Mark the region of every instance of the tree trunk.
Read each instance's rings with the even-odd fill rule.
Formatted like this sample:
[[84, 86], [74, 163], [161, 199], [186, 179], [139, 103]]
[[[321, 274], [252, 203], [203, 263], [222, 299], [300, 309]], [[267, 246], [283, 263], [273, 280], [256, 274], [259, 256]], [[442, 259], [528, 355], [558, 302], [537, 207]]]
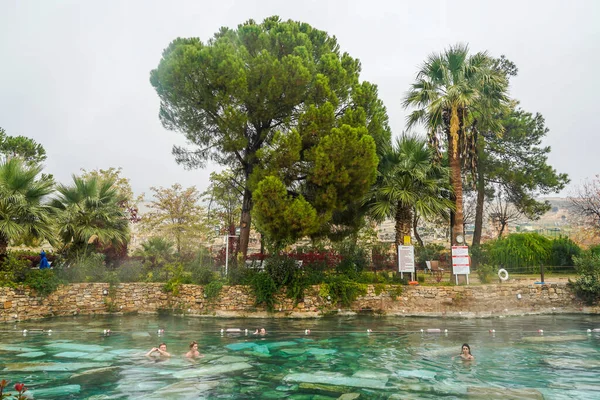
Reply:
[[[176, 247], [178, 255], [182, 256], [181, 255], [181, 240], [180, 233], [176, 233], [176, 238], [175, 236], [176, 242]], [[86, 246], [87, 248], [87, 243]]]
[[415, 211], [413, 219], [413, 230], [415, 238], [415, 239], [419, 245], [419, 246], [423, 247], [424, 245], [422, 239], [418, 233], [418, 228], [419, 216]]
[[464, 132], [463, 110], [457, 108], [453, 108], [444, 113], [444, 122], [446, 125], [446, 133], [448, 145], [448, 155], [450, 174], [450, 183], [453, 190], [453, 196], [455, 204], [455, 210], [451, 218], [451, 245], [455, 245], [459, 244], [456, 240], [457, 236], [463, 235], [464, 231], [462, 176], [461, 173], [461, 151], [460, 146]]
[[406, 206], [399, 202], [396, 209], [395, 225], [396, 241], [396, 246], [404, 245], [403, 238], [405, 236], [410, 236], [412, 227], [412, 210], [410, 206]]
[[0, 255], [3, 255], [7, 253], [8, 241], [6, 237], [2, 234], [0, 234]]
[[506, 222], [501, 222], [500, 231], [499, 229], [498, 238], [499, 240], [502, 236], [503, 234], [503, 230], [504, 231], [507, 224]]
[[472, 243], [472, 246], [476, 246], [480, 245], [481, 241], [483, 221], [483, 213], [485, 198], [485, 185], [483, 169], [484, 168], [478, 167], [477, 180], [477, 194], [476, 207], [475, 224]]
[[450, 172], [450, 183], [454, 193], [455, 209], [451, 233], [451, 245], [458, 245], [456, 237], [463, 234], [463, 197], [460, 155], [459, 149], [454, 149], [455, 143], [450, 139], [448, 152]]
[[242, 205], [242, 209], [240, 223], [240, 231], [239, 246], [238, 251], [242, 253], [244, 258], [244, 260], [247, 255], [249, 242], [249, 237], [251, 225], [251, 210], [252, 194], [248, 187], [244, 188], [244, 193]]

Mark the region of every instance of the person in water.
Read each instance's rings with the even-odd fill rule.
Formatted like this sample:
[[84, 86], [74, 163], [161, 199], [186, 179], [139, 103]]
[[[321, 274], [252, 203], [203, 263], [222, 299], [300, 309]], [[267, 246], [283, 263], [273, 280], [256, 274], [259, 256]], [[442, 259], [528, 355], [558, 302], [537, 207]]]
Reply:
[[471, 350], [469, 345], [465, 343], [465, 344], [462, 345], [461, 353], [460, 356], [462, 360], [473, 360], [476, 358], [471, 354]]
[[167, 346], [165, 343], [161, 343], [158, 347], [154, 347], [145, 355], [149, 357], [156, 355], [160, 356], [161, 357], [169, 357], [172, 355], [171, 354], [167, 352]]
[[266, 331], [264, 327], [260, 327], [262, 328], [256, 329], [256, 331], [252, 334], [256, 335], [260, 335], [262, 336], [266, 335]]
[[198, 344], [196, 341], [192, 341], [189, 346], [189, 350], [190, 349], [185, 355], [185, 357], [190, 358], [197, 358], [202, 357], [198, 350]]

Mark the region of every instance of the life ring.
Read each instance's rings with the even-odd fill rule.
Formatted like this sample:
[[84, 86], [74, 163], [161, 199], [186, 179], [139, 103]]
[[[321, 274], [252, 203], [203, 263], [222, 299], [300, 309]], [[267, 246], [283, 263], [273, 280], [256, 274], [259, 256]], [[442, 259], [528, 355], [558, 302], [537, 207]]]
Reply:
[[508, 280], [509, 276], [509, 275], [506, 269], [499, 269], [498, 274], [498, 276], [501, 281], [505, 281]]

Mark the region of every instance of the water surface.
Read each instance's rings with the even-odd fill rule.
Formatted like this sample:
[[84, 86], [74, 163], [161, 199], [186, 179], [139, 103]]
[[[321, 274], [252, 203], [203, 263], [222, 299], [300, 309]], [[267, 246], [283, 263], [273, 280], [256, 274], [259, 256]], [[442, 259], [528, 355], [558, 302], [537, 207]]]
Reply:
[[[600, 398], [600, 333], [586, 334], [587, 329], [600, 328], [600, 316], [536, 316], [473, 320], [360, 316], [302, 320], [225, 319], [147, 316], [108, 316], [60, 318], [40, 321], [0, 325], [0, 379], [24, 382], [37, 399], [221, 399], [285, 398], [292, 399], [335, 399], [344, 393], [360, 393], [362, 398], [382, 399], [395, 398], [449, 399], [506, 397], [511, 393], [518, 397], [555, 399]], [[164, 341], [173, 357], [166, 359], [145, 357], [145, 352]], [[203, 359], [191, 361], [183, 357], [191, 340], [198, 340]], [[455, 358], [464, 342], [470, 343], [476, 362], [465, 362]], [[267, 335], [263, 337], [251, 334], [257, 327], [266, 327]], [[240, 333], [220, 333], [228, 328], [241, 329]], [[431, 328], [440, 329], [441, 333], [426, 333]], [[103, 333], [107, 328], [112, 332], [108, 336]]]

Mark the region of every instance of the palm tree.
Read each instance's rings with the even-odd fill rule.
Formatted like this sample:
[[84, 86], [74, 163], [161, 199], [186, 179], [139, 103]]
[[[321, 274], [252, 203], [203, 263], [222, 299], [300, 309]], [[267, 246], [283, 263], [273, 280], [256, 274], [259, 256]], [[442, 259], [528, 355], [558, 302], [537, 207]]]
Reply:
[[174, 244], [166, 239], [161, 237], [152, 237], [141, 244], [141, 248], [136, 250], [135, 254], [143, 258], [144, 263], [148, 263], [150, 268], [155, 269], [155, 270], [163, 267], [164, 265], [172, 260], [174, 256]]
[[451, 236], [451, 244], [457, 244], [456, 237], [463, 232], [463, 203], [461, 166], [469, 161], [475, 166], [477, 133], [484, 128], [487, 132], [502, 133], [502, 127], [499, 121], [492, 118], [496, 112], [506, 106], [508, 99], [506, 95], [507, 85], [506, 76], [493, 67], [493, 59], [483, 52], [469, 56], [468, 46], [459, 44], [450, 48], [443, 53], [430, 55], [422, 67], [404, 100], [404, 106], [417, 108], [408, 117], [408, 128], [422, 122], [427, 128], [430, 142], [435, 148], [439, 148], [439, 136], [446, 144], [450, 173], [450, 183], [453, 189], [455, 208]]
[[8, 160], [0, 165], [0, 254], [5, 254], [8, 245], [11, 240], [25, 237], [45, 239], [53, 242], [52, 208], [44, 202], [48, 195], [52, 193], [54, 184], [53, 180], [43, 176], [38, 178], [42, 170], [42, 166], [25, 163], [19, 158], [15, 157]]
[[129, 233], [127, 217], [123, 209], [120, 205], [124, 199], [112, 179], [100, 179], [94, 176], [82, 177], [73, 176], [73, 186], [59, 185], [58, 190], [59, 196], [53, 200], [52, 204], [57, 210], [59, 224], [59, 235], [64, 244], [78, 249], [87, 248], [88, 244], [96, 243], [102, 245], [112, 245], [116, 246], [126, 244], [129, 238]]
[[447, 217], [448, 210], [453, 209], [453, 204], [449, 197], [448, 176], [448, 169], [435, 162], [434, 152], [428, 145], [426, 140], [417, 137], [403, 135], [396, 140], [395, 146], [389, 145], [385, 147], [380, 155], [379, 175], [375, 184], [371, 190], [368, 203], [371, 216], [380, 221], [386, 218], [393, 218], [395, 222], [395, 237], [396, 245], [400, 245], [404, 236], [410, 236], [413, 222], [413, 210], [425, 218], [441, 215]]

